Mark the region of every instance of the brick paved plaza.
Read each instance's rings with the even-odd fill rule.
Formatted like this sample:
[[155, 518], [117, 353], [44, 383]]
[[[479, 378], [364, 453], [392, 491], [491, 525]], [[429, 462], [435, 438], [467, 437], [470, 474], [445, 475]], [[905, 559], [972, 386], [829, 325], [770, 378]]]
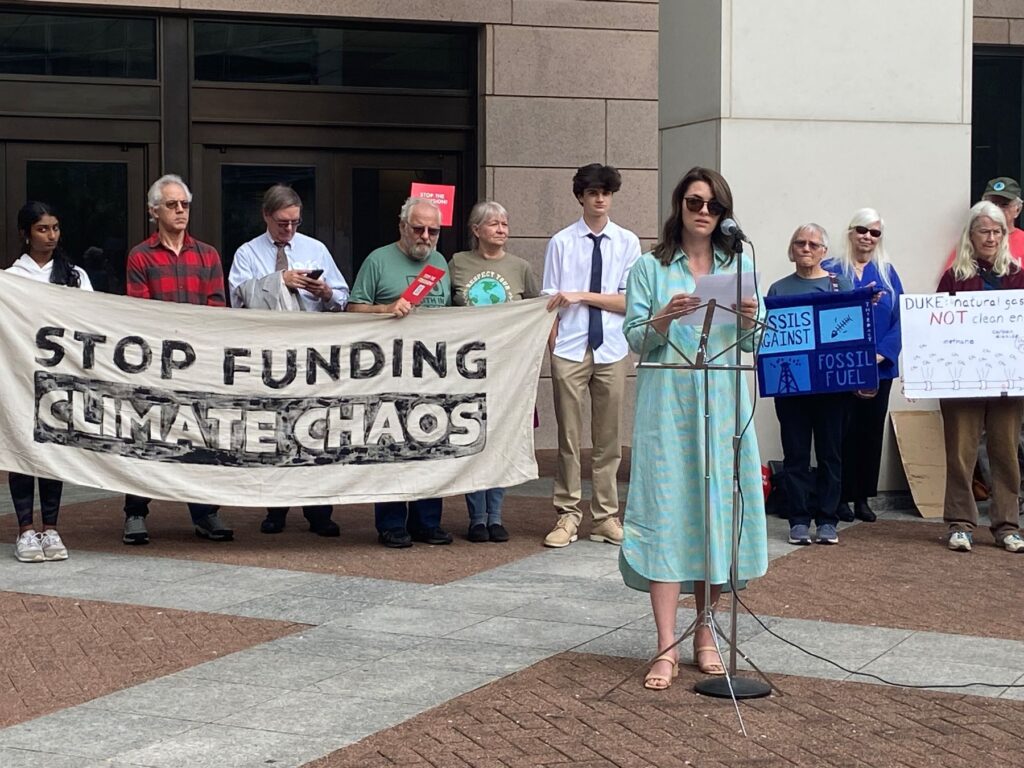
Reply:
[[[1024, 652], [1020, 613], [1022, 559], [989, 546], [983, 530], [971, 555], [950, 554], [940, 543], [943, 526], [897, 510], [884, 513], [877, 524], [845, 527], [839, 547], [792, 548], [783, 543], [785, 523], [769, 519], [771, 569], [742, 596], [771, 631], [847, 667], [908, 684], [949, 686], [941, 691], [894, 687], [849, 674], [784, 644], [746, 615], [737, 626], [743, 650], [772, 677], [782, 694], [740, 705], [749, 738], [742, 737], [732, 703], [695, 695], [696, 669], [685, 666], [668, 692], [645, 691], [640, 684], [654, 635], [647, 597], [622, 586], [613, 546], [581, 541], [564, 550], [544, 550], [540, 542], [549, 525], [550, 479], [541, 478], [509, 496], [505, 518], [514, 539], [507, 545], [467, 543], [463, 500], [446, 500], [445, 524], [457, 537], [453, 546], [387, 550], [376, 545], [369, 506], [336, 509], [344, 534], [339, 542], [310, 535], [296, 511], [278, 537], [258, 534], [262, 510], [227, 509], [237, 541], [219, 546], [193, 538], [182, 504], [155, 503], [150, 521], [153, 544], [135, 549], [120, 545], [120, 498], [68, 487], [61, 529], [72, 556], [64, 563], [20, 564], [5, 543], [0, 553], [0, 767], [263, 766], [475, 768], [805, 766], [943, 766], [1024, 765], [1024, 686]], [[0, 539], [13, 542], [16, 527], [6, 500], [0, 510]]]

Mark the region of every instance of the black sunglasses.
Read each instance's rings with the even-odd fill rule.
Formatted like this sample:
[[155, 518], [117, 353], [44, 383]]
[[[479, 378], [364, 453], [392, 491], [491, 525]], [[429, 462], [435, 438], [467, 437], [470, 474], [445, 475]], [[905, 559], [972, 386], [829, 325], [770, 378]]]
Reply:
[[709, 215], [714, 216], [721, 216], [726, 210], [724, 206], [715, 199], [705, 200], [699, 197], [692, 196], [683, 198], [683, 199], [688, 210], [695, 213], [700, 212], [706, 204]]
[[878, 239], [882, 234], [882, 230], [878, 229], [870, 229], [864, 226], [855, 226], [852, 228], [858, 235], [870, 234], [872, 238]]

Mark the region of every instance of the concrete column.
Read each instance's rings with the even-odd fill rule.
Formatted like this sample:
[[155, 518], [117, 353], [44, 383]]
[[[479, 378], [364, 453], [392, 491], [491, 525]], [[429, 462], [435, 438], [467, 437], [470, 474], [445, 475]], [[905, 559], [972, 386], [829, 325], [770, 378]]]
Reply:
[[[841, 247], [850, 216], [858, 207], [875, 207], [885, 219], [887, 245], [908, 292], [934, 291], [943, 260], [960, 229], [969, 203], [972, 35], [972, 0], [862, 0], [856, 3], [808, 0], [664, 0], [660, 4], [659, 78], [660, 196], [662, 216], [672, 187], [688, 168], [699, 163], [721, 170], [733, 189], [738, 220], [755, 244], [764, 287], [792, 270], [785, 254], [789, 236], [796, 225], [815, 220], [829, 231], [835, 251]], [[763, 458], [781, 458], [776, 418], [769, 403], [762, 403], [756, 419]], [[882, 488], [894, 489], [904, 483], [892, 445], [883, 464]], [[907, 406], [896, 384], [891, 408], [934, 407], [934, 401]]]

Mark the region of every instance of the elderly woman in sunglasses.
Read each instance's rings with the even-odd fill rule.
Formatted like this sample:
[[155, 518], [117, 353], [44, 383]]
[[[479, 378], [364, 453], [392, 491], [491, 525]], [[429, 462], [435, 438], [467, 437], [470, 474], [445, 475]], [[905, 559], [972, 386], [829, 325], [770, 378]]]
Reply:
[[[814, 519], [818, 544], [838, 544], [837, 509], [840, 500], [842, 463], [841, 458], [843, 426], [849, 397], [848, 393], [817, 393], [774, 398], [775, 408], [780, 425], [785, 469], [783, 482], [789, 506], [790, 544], [811, 545], [810, 524]], [[818, 224], [809, 223], [796, 228], [790, 240], [788, 254], [795, 267], [794, 273], [775, 282], [768, 291], [768, 296], [788, 296], [853, 290], [851, 278], [831, 273], [821, 266], [830, 246], [826, 230]], [[810, 462], [812, 442], [818, 465], [816, 475], [811, 471]]]
[[[640, 368], [637, 375], [633, 452], [633, 473], [626, 510], [619, 566], [626, 585], [649, 593], [656, 625], [658, 651], [643, 685], [650, 690], [668, 689], [677, 673], [676, 622], [680, 591], [693, 592], [700, 620], [694, 631], [694, 661], [702, 673], [721, 676], [726, 672], [707, 618], [730, 577], [731, 551], [734, 412], [738, 400], [744, 421], [752, 412], [746, 384], [737, 389], [734, 373], [718, 371], [708, 374], [708, 397], [713, 406], [704, 414], [704, 376], [698, 371]], [[713, 170], [695, 166], [677, 184], [671, 196], [671, 212], [654, 251], [641, 256], [630, 271], [627, 285], [624, 333], [631, 348], [647, 363], [683, 363], [677, 349], [694, 359], [702, 327], [676, 322], [680, 316], [703, 311], [695, 287], [700, 276], [752, 271], [750, 260], [733, 255], [731, 239], [722, 231], [722, 220], [732, 217], [732, 191], [724, 178]], [[739, 442], [738, 472], [743, 501], [737, 574], [741, 584], [766, 573], [767, 543], [756, 434], [749, 428]], [[712, 325], [707, 348], [714, 355], [737, 343], [737, 325], [731, 316], [726, 323]], [[743, 329], [752, 329], [760, 307], [756, 296], [745, 297], [737, 309]], [[712, 529], [706, 534], [704, 501], [705, 470], [710, 477], [712, 506], [708, 512]], [[711, 444], [711, 464], [706, 467], [703, 436], [706, 428]], [[753, 350], [753, 334], [740, 335], [742, 348]], [[711, 558], [705, 558], [705, 535]]]
[[842, 501], [836, 513], [840, 520], [848, 522], [858, 519], [868, 522], [876, 521], [876, 516], [867, 501], [876, 495], [886, 417], [892, 381], [898, 374], [898, 360], [901, 349], [899, 306], [903, 288], [899, 277], [889, 258], [885, 245], [885, 224], [878, 212], [871, 208], [862, 208], [854, 213], [848, 227], [843, 249], [837, 258], [826, 260], [822, 265], [825, 270], [842, 275], [851, 280], [855, 288], [876, 287], [875, 302], [873, 306], [879, 385], [877, 390], [858, 390], [848, 407], [842, 450]]
[[[1017, 448], [1024, 410], [1024, 397], [995, 397], [986, 398], [941, 398], [946, 459], [946, 481], [944, 501], [944, 519], [948, 526], [948, 546], [950, 550], [968, 552], [972, 547], [974, 530], [978, 522], [978, 510], [972, 491], [972, 478], [981, 435], [984, 428], [992, 475], [992, 492], [989, 510], [990, 528], [996, 545], [1010, 552], [1024, 552], [1024, 539], [1020, 536], [1018, 498], [1020, 471], [1017, 459]], [[1009, 250], [1008, 226], [1002, 210], [992, 202], [982, 201], [972, 207], [952, 266], [943, 273], [937, 292], [958, 292], [1024, 289], [1024, 272], [1013, 259]]]

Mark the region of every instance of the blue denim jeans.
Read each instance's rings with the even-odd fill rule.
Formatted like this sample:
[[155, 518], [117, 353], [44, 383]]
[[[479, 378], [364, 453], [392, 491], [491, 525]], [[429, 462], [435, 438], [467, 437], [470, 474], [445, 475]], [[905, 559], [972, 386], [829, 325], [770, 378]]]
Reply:
[[501, 510], [506, 489], [498, 487], [465, 494], [469, 516], [469, 522], [470, 526], [478, 524], [493, 525], [502, 523]]
[[442, 500], [438, 498], [430, 498], [406, 502], [388, 502], [376, 503], [374, 507], [376, 528], [379, 533], [395, 529], [407, 530], [409, 532], [427, 532], [440, 526], [442, 511]]

